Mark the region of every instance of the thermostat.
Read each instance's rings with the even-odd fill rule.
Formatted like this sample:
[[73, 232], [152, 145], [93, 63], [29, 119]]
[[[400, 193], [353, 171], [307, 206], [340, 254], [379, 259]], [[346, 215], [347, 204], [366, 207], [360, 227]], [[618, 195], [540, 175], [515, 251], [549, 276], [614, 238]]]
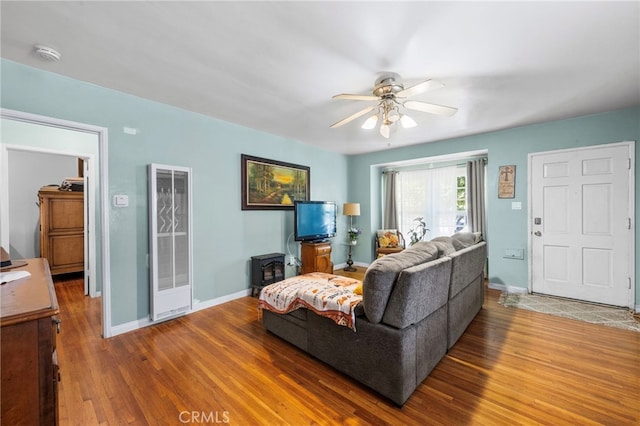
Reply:
[[128, 201], [128, 196], [126, 195], [114, 195], [113, 199], [113, 203], [114, 207], [127, 207], [129, 202]]

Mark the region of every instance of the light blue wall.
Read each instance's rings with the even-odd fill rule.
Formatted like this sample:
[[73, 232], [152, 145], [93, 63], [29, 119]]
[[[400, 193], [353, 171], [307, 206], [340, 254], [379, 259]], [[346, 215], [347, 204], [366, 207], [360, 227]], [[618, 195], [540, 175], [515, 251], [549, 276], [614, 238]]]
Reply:
[[[289, 211], [240, 211], [240, 153], [311, 166], [311, 199], [361, 203], [361, 215], [354, 222], [366, 232], [354, 252], [355, 262], [370, 263], [372, 256], [372, 231], [380, 227], [380, 196], [378, 164], [469, 151], [488, 150], [488, 220], [490, 281], [513, 286], [527, 287], [528, 262], [501, 258], [505, 248], [526, 248], [527, 242], [527, 153], [640, 139], [640, 107], [566, 120], [349, 157], [140, 98], [2, 60], [2, 107], [109, 128], [109, 198], [116, 194], [128, 194], [130, 207], [122, 209], [109, 208], [110, 221], [112, 318], [114, 326], [147, 317], [149, 312], [147, 254], [148, 250], [147, 165], [153, 162], [193, 167], [194, 249], [194, 297], [203, 302], [248, 289], [250, 284], [249, 257], [262, 253], [297, 251], [297, 244], [287, 244], [287, 238], [293, 230], [293, 213]], [[516, 199], [496, 199], [497, 166], [516, 164]], [[339, 235], [334, 241], [332, 258], [335, 263], [343, 263], [346, 257], [345, 236], [346, 218], [339, 217]], [[640, 304], [640, 283], [636, 272], [636, 304]], [[122, 133], [125, 126], [139, 129], [135, 136]], [[523, 210], [511, 210], [511, 201], [521, 201]], [[636, 247], [640, 241], [640, 232], [635, 228]], [[636, 212], [640, 211], [640, 197], [636, 197]], [[640, 187], [640, 177], [636, 173], [636, 189]], [[640, 261], [636, 260], [636, 271], [640, 271]]]
[[[636, 141], [640, 139], [640, 106], [613, 112], [516, 128], [484, 134], [349, 157], [349, 198], [361, 203], [362, 215], [360, 219], [364, 228], [369, 230], [369, 235], [363, 235], [363, 241], [372, 241], [372, 231], [380, 227], [381, 221], [378, 211], [380, 204], [380, 169], [375, 165], [398, 161], [470, 151], [488, 150], [487, 180], [488, 200], [487, 209], [489, 249], [489, 278], [491, 282], [526, 288], [528, 284], [528, 260], [515, 260], [502, 258], [505, 249], [516, 248], [527, 249], [527, 162], [529, 153], [626, 141]], [[514, 199], [497, 199], [498, 166], [516, 164], [516, 193]], [[636, 255], [636, 305], [640, 304], [640, 262], [637, 255], [640, 248], [640, 232], [637, 225], [635, 231]], [[367, 245], [359, 245], [355, 252], [355, 261], [371, 259], [371, 248]], [[636, 195], [635, 206], [636, 217], [633, 223], [638, 224], [638, 215], [640, 211], [640, 196]], [[522, 202], [522, 210], [511, 210], [512, 201]], [[637, 192], [640, 188], [640, 173], [636, 173], [635, 186]], [[636, 171], [638, 170], [639, 156], [636, 151]]]
[[[109, 206], [112, 325], [118, 325], [148, 317], [149, 311], [149, 284], [147, 262], [148, 244], [147, 165], [153, 163], [187, 166], [193, 169], [193, 238], [194, 299], [203, 302], [239, 292], [250, 288], [250, 256], [273, 252], [297, 253], [298, 245], [293, 242], [287, 247], [287, 238], [293, 230], [293, 211], [241, 211], [240, 154], [243, 153], [311, 167], [311, 199], [336, 201], [340, 204], [346, 201], [347, 157], [314, 147], [169, 106], [2, 60], [1, 76], [2, 82], [1, 106], [5, 108], [84, 123], [108, 128], [109, 158], [109, 200], [116, 194], [129, 195], [129, 208], [116, 208]], [[345, 230], [342, 221], [331, 258], [340, 264], [346, 256], [342, 242]], [[124, 126], [138, 129], [138, 134], [134, 136], [123, 132]]]

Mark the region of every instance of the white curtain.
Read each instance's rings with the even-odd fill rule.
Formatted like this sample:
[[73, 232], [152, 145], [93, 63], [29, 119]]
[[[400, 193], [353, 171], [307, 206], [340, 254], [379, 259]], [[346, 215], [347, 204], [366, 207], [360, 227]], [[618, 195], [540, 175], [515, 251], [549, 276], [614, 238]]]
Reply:
[[399, 209], [399, 228], [408, 241], [408, 231], [415, 226], [414, 218], [423, 217], [429, 230], [424, 239], [429, 240], [438, 236], [450, 236], [455, 232], [456, 224], [456, 182], [457, 173], [456, 166], [450, 166], [424, 170], [404, 171], [397, 176], [397, 197]]

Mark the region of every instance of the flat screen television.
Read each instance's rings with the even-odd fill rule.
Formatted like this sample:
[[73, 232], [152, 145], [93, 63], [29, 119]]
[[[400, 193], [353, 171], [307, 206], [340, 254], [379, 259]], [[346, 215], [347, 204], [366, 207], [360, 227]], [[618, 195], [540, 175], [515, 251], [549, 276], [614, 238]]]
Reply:
[[322, 241], [335, 236], [337, 228], [336, 223], [337, 207], [335, 202], [327, 201], [294, 201], [294, 236], [296, 241], [313, 242], [318, 241]]

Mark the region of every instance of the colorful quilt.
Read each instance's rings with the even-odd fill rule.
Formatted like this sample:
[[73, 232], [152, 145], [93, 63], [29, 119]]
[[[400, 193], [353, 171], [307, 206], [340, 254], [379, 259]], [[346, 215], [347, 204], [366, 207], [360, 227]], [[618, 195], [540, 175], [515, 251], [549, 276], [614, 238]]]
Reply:
[[258, 309], [266, 309], [279, 314], [285, 314], [300, 308], [307, 308], [319, 315], [330, 318], [339, 325], [349, 327], [355, 331], [355, 307], [362, 300], [362, 296], [354, 293], [355, 289], [363, 283], [361, 281], [351, 278], [324, 273], [316, 272], [289, 278], [264, 287], [260, 293]]

